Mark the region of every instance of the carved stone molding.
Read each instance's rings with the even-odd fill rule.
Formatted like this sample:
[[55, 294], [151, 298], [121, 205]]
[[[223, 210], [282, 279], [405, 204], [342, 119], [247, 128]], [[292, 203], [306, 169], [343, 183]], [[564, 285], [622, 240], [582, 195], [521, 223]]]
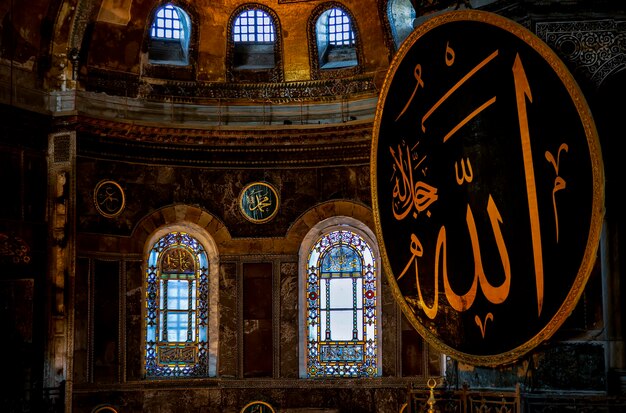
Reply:
[[536, 35], [556, 51], [575, 75], [582, 76], [591, 82], [595, 87], [599, 87], [605, 79], [615, 72], [625, 67], [626, 63], [626, 21], [619, 21], [611, 19], [599, 20], [568, 21], [554, 22], [542, 22], [536, 24]]
[[26, 242], [22, 238], [18, 237], [13, 234], [0, 233], [0, 258], [10, 259], [14, 264], [28, 264], [30, 261], [30, 248]]

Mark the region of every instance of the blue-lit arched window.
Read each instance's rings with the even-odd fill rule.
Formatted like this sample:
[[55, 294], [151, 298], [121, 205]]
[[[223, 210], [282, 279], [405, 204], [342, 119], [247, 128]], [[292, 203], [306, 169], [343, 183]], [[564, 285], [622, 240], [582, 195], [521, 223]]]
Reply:
[[339, 8], [333, 8], [328, 11], [328, 22], [326, 26], [329, 44], [335, 46], [350, 46], [354, 45], [355, 37], [351, 27], [351, 22], [349, 16]]
[[262, 10], [258, 9], [253, 9], [251, 10], [245, 10], [236, 18], [233, 29], [233, 39], [235, 43], [245, 42], [260, 43], [272, 43], [275, 39], [275, 33], [274, 24], [270, 16]]
[[304, 305], [304, 345], [305, 355], [302, 365], [301, 377], [374, 377], [380, 375], [378, 327], [379, 319], [379, 287], [377, 263], [374, 251], [364, 236], [353, 230], [335, 228], [321, 235], [310, 248], [306, 262], [303, 299]]
[[264, 70], [271, 69], [276, 67], [276, 30], [274, 20], [268, 11], [263, 10], [259, 7], [245, 8], [237, 14], [232, 24], [233, 64], [233, 68], [238, 71], [244, 70]]
[[187, 64], [188, 58], [191, 23], [188, 14], [181, 8], [172, 4], [166, 4], [155, 11], [150, 30], [149, 59], [152, 63], [171, 64], [178, 65]]
[[335, 69], [355, 66], [358, 64], [356, 44], [356, 38], [351, 17], [346, 11], [338, 7], [332, 7], [320, 14], [315, 23], [315, 33], [319, 65], [320, 69]]

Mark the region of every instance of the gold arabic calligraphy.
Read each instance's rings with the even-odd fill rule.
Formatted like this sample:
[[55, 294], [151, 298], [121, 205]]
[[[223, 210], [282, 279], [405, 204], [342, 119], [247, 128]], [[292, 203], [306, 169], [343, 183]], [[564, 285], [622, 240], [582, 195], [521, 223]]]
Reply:
[[100, 193], [98, 195], [98, 201], [101, 208], [107, 212], [111, 213], [116, 211], [119, 207], [120, 203], [119, 193], [116, 187], [112, 185], [107, 185], [102, 188]]
[[267, 190], [257, 190], [252, 192], [247, 196], [248, 200], [248, 210], [253, 211], [258, 210], [261, 214], [268, 212], [268, 211], [272, 204], [270, 198], [267, 193]]
[[[467, 291], [459, 292], [453, 288], [448, 270], [446, 226], [442, 224], [438, 232], [435, 251], [433, 299], [430, 305], [426, 303], [420, 280], [419, 263], [425, 253], [422, 244], [415, 232], [410, 235], [410, 258], [397, 278], [398, 281], [411, 271], [415, 276], [418, 304], [428, 318], [433, 319], [437, 316], [439, 308], [439, 287], [440, 272], [446, 299], [452, 308], [458, 312], [470, 311], [479, 289], [491, 304], [501, 304], [508, 298], [511, 286], [511, 265], [505, 239], [501, 229], [504, 223], [495, 200], [489, 195], [486, 209], [504, 275], [503, 280], [498, 286], [490, 282], [483, 268], [478, 232], [471, 206], [467, 204], [465, 221], [469, 235], [474, 264], [472, 284]], [[389, 148], [392, 160], [392, 212], [395, 219], [400, 221], [410, 217], [417, 220], [424, 213], [430, 218], [429, 208], [438, 200], [438, 190], [424, 181], [428, 170], [423, 164], [427, 156], [411, 155], [420, 142], [410, 147], [403, 138], [402, 144]], [[542, 312], [544, 288], [543, 254], [535, 177], [527, 112], [527, 104], [532, 104], [531, 88], [525, 73], [520, 57], [517, 53], [512, 68], [512, 73], [520, 135], [530, 223], [538, 316]], [[451, 95], [460, 90], [469, 79], [499, 57], [499, 51], [495, 50], [471, 69], [431, 106], [421, 118], [421, 132], [426, 133], [426, 121]], [[496, 95], [479, 104], [442, 136], [442, 144], [452, 137], [467, 123], [496, 102]], [[426, 89], [427, 83], [422, 75], [425, 71], [421, 64], [416, 64], [413, 71], [415, 86], [409, 99], [395, 119], [397, 122], [406, 112], [418, 95], [419, 89]], [[567, 144], [561, 144], [556, 157], [546, 150], [545, 157], [553, 166], [556, 173], [553, 192], [554, 215], [558, 216], [554, 193], [566, 187], [564, 179], [559, 176], [559, 155], [568, 149]], [[470, 158], [465, 158], [455, 164], [456, 185], [470, 185], [474, 179]], [[494, 315], [490, 311], [482, 318], [475, 314], [474, 320], [484, 339], [486, 332], [486, 321], [494, 322]], [[444, 55], [446, 66], [453, 66], [455, 59], [455, 51], [447, 42]], [[556, 221], [558, 243], [558, 217]]]

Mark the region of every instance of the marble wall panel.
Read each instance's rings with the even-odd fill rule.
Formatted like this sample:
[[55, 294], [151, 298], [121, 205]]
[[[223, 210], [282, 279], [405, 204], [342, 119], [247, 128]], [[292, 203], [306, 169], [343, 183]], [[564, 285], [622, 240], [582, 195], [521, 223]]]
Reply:
[[236, 377], [238, 369], [238, 352], [237, 309], [237, 275], [236, 264], [232, 262], [221, 263], [219, 286], [219, 308], [220, 320], [219, 324], [220, 328], [219, 335], [219, 351], [218, 376], [223, 377]]
[[125, 294], [125, 340], [124, 345], [126, 369], [126, 380], [138, 380], [142, 378], [143, 364], [143, 348], [145, 325], [145, 321], [143, 315], [143, 306], [145, 302], [143, 283], [145, 278], [141, 267], [142, 261], [125, 261], [125, 268], [126, 289]]
[[297, 263], [293, 262], [283, 262], [280, 266], [280, 328], [279, 332], [280, 338], [280, 377], [289, 378], [298, 378], [299, 333], [298, 304], [298, 276]]

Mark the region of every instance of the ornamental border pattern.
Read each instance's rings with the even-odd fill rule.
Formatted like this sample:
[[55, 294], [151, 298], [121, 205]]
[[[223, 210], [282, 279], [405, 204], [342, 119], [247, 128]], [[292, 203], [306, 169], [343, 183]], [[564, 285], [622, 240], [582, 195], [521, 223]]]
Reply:
[[582, 76], [591, 82], [595, 87], [599, 87], [610, 75], [623, 68], [626, 64], [626, 22], [612, 19], [604, 19], [602, 20], [567, 21], [540, 22], [536, 24], [536, 35], [554, 49], [570, 68], [573, 74]]

